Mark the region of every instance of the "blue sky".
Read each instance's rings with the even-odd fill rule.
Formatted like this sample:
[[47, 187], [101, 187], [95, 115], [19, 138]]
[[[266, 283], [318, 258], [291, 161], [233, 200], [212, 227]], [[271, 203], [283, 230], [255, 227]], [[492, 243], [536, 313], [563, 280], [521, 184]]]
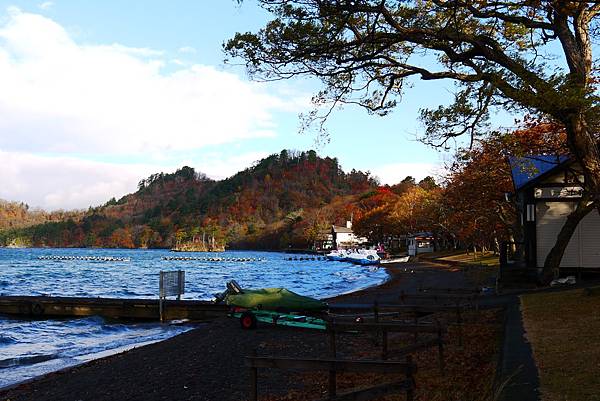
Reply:
[[440, 153], [414, 140], [422, 130], [417, 118], [419, 108], [436, 106], [450, 100], [451, 82], [416, 83], [393, 114], [384, 118], [372, 116], [353, 106], [333, 113], [327, 126], [331, 136], [328, 143], [316, 146], [314, 134], [298, 134], [298, 113], [310, 110], [309, 98], [318, 86], [314, 81], [303, 79], [273, 84], [250, 83], [242, 66], [223, 65], [222, 43], [239, 31], [256, 31], [270, 17], [250, 0], [239, 6], [232, 0], [179, 1], [75, 1], [58, 0], [53, 1], [0, 1], [0, 85], [6, 93], [0, 96], [0, 115], [0, 162], [9, 170], [0, 177], [0, 198], [23, 201], [46, 209], [85, 208], [135, 190], [136, 181], [154, 172], [169, 171], [186, 164], [217, 178], [222, 178], [250, 165], [256, 159], [284, 148], [301, 150], [315, 148], [320, 154], [338, 157], [344, 169], [370, 170], [387, 183], [397, 182], [408, 174], [421, 178], [435, 170], [449, 155]]

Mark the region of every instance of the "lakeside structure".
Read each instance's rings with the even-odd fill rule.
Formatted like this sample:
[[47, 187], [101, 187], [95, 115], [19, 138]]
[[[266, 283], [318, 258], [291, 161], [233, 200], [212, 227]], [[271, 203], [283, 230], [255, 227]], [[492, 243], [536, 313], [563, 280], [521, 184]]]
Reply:
[[314, 248], [318, 250], [349, 249], [363, 246], [368, 243], [368, 239], [364, 237], [359, 237], [353, 232], [352, 225], [352, 221], [347, 221], [345, 226], [332, 225], [331, 229], [322, 231], [314, 242]]
[[362, 246], [368, 242], [368, 239], [364, 237], [360, 237], [355, 234], [352, 229], [352, 221], [347, 221], [345, 226], [339, 226], [333, 225], [331, 230], [335, 249], [345, 249]]
[[435, 251], [435, 239], [433, 233], [429, 232], [420, 232], [408, 236], [407, 238], [408, 256], [415, 256], [424, 253], [430, 253]]
[[[582, 197], [584, 177], [576, 162], [565, 156], [540, 155], [527, 157], [512, 157], [510, 161], [520, 221], [523, 231], [523, 242], [515, 245], [522, 245], [520, 260], [511, 261], [527, 268], [542, 268], [545, 260], [555, 243], [558, 235], [566, 221], [569, 214], [575, 210]], [[600, 269], [600, 214], [593, 209], [579, 223], [566, 249], [560, 265], [562, 270]], [[505, 256], [502, 264], [510, 263]]]

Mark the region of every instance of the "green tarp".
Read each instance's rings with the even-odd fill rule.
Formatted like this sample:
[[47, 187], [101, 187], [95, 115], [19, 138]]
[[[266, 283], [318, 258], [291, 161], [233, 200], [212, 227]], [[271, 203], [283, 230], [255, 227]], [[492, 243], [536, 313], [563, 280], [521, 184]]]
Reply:
[[269, 310], [276, 310], [280, 309], [285, 310], [296, 311], [321, 310], [326, 308], [326, 304], [320, 300], [300, 295], [283, 288], [264, 288], [266, 289], [246, 290], [241, 294], [228, 294], [225, 299], [226, 305], [236, 306], [246, 308], [259, 308]]

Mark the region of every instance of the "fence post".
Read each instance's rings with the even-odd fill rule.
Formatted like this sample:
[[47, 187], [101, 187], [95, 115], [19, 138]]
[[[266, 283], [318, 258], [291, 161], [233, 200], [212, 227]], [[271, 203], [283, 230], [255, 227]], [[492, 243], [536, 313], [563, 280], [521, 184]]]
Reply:
[[[374, 321], [375, 323], [379, 323], [379, 307], [378, 302], [379, 301], [375, 300], [373, 305]], [[379, 344], [380, 335], [379, 331], [378, 331], [374, 333], [374, 335], [373, 342], [375, 346], [378, 346]]]
[[329, 384], [328, 395], [328, 399], [330, 399], [336, 396], [337, 392], [336, 387], [337, 387], [336, 380], [336, 373], [334, 365], [334, 362], [331, 362], [331, 364], [329, 372]]
[[[254, 367], [250, 367], [250, 401], [258, 401], [258, 368]], [[251, 354], [253, 358], [257, 356], [256, 349], [255, 350], [254, 348]]]
[[164, 275], [163, 271], [160, 271], [159, 282], [159, 314], [160, 322], [163, 323], [164, 321], [164, 308], [163, 304], [164, 300]]
[[438, 335], [438, 340], [439, 362], [440, 372], [443, 376], [445, 373], [445, 364], [444, 355], [443, 336], [442, 327], [440, 322], [438, 319], [437, 323]]
[[409, 401], [414, 401], [414, 386], [415, 382], [414, 377], [414, 373], [412, 368], [413, 360], [411, 355], [406, 356], [406, 361], [409, 366], [408, 372], [407, 375], [407, 379], [410, 383], [410, 386], [406, 393], [406, 400]]
[[386, 329], [384, 328], [382, 328], [382, 359], [385, 360], [387, 359], [388, 351], [388, 333]]
[[[419, 320], [418, 313], [415, 309], [413, 309], [414, 319], [414, 324], [415, 326], [418, 325]], [[417, 343], [418, 341], [418, 331], [415, 331], [414, 336], [414, 343]]]
[[329, 332], [329, 337], [330, 355], [332, 358], [336, 358], [336, 339], [335, 324], [333, 319], [329, 322], [328, 326]]
[[457, 306], [456, 309], [457, 318], [457, 322], [459, 334], [459, 346], [463, 347], [463, 334], [462, 319], [461, 310], [460, 306]]

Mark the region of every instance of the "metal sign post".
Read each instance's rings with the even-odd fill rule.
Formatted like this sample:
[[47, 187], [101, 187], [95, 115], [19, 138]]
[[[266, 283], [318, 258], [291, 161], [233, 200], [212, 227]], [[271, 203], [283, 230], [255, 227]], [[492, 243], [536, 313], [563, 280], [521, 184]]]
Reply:
[[181, 298], [181, 294], [183, 294], [185, 289], [185, 271], [181, 270], [175, 271], [160, 271], [159, 290], [159, 305], [160, 321], [164, 322], [164, 303], [168, 296], [176, 296], [179, 301]]

